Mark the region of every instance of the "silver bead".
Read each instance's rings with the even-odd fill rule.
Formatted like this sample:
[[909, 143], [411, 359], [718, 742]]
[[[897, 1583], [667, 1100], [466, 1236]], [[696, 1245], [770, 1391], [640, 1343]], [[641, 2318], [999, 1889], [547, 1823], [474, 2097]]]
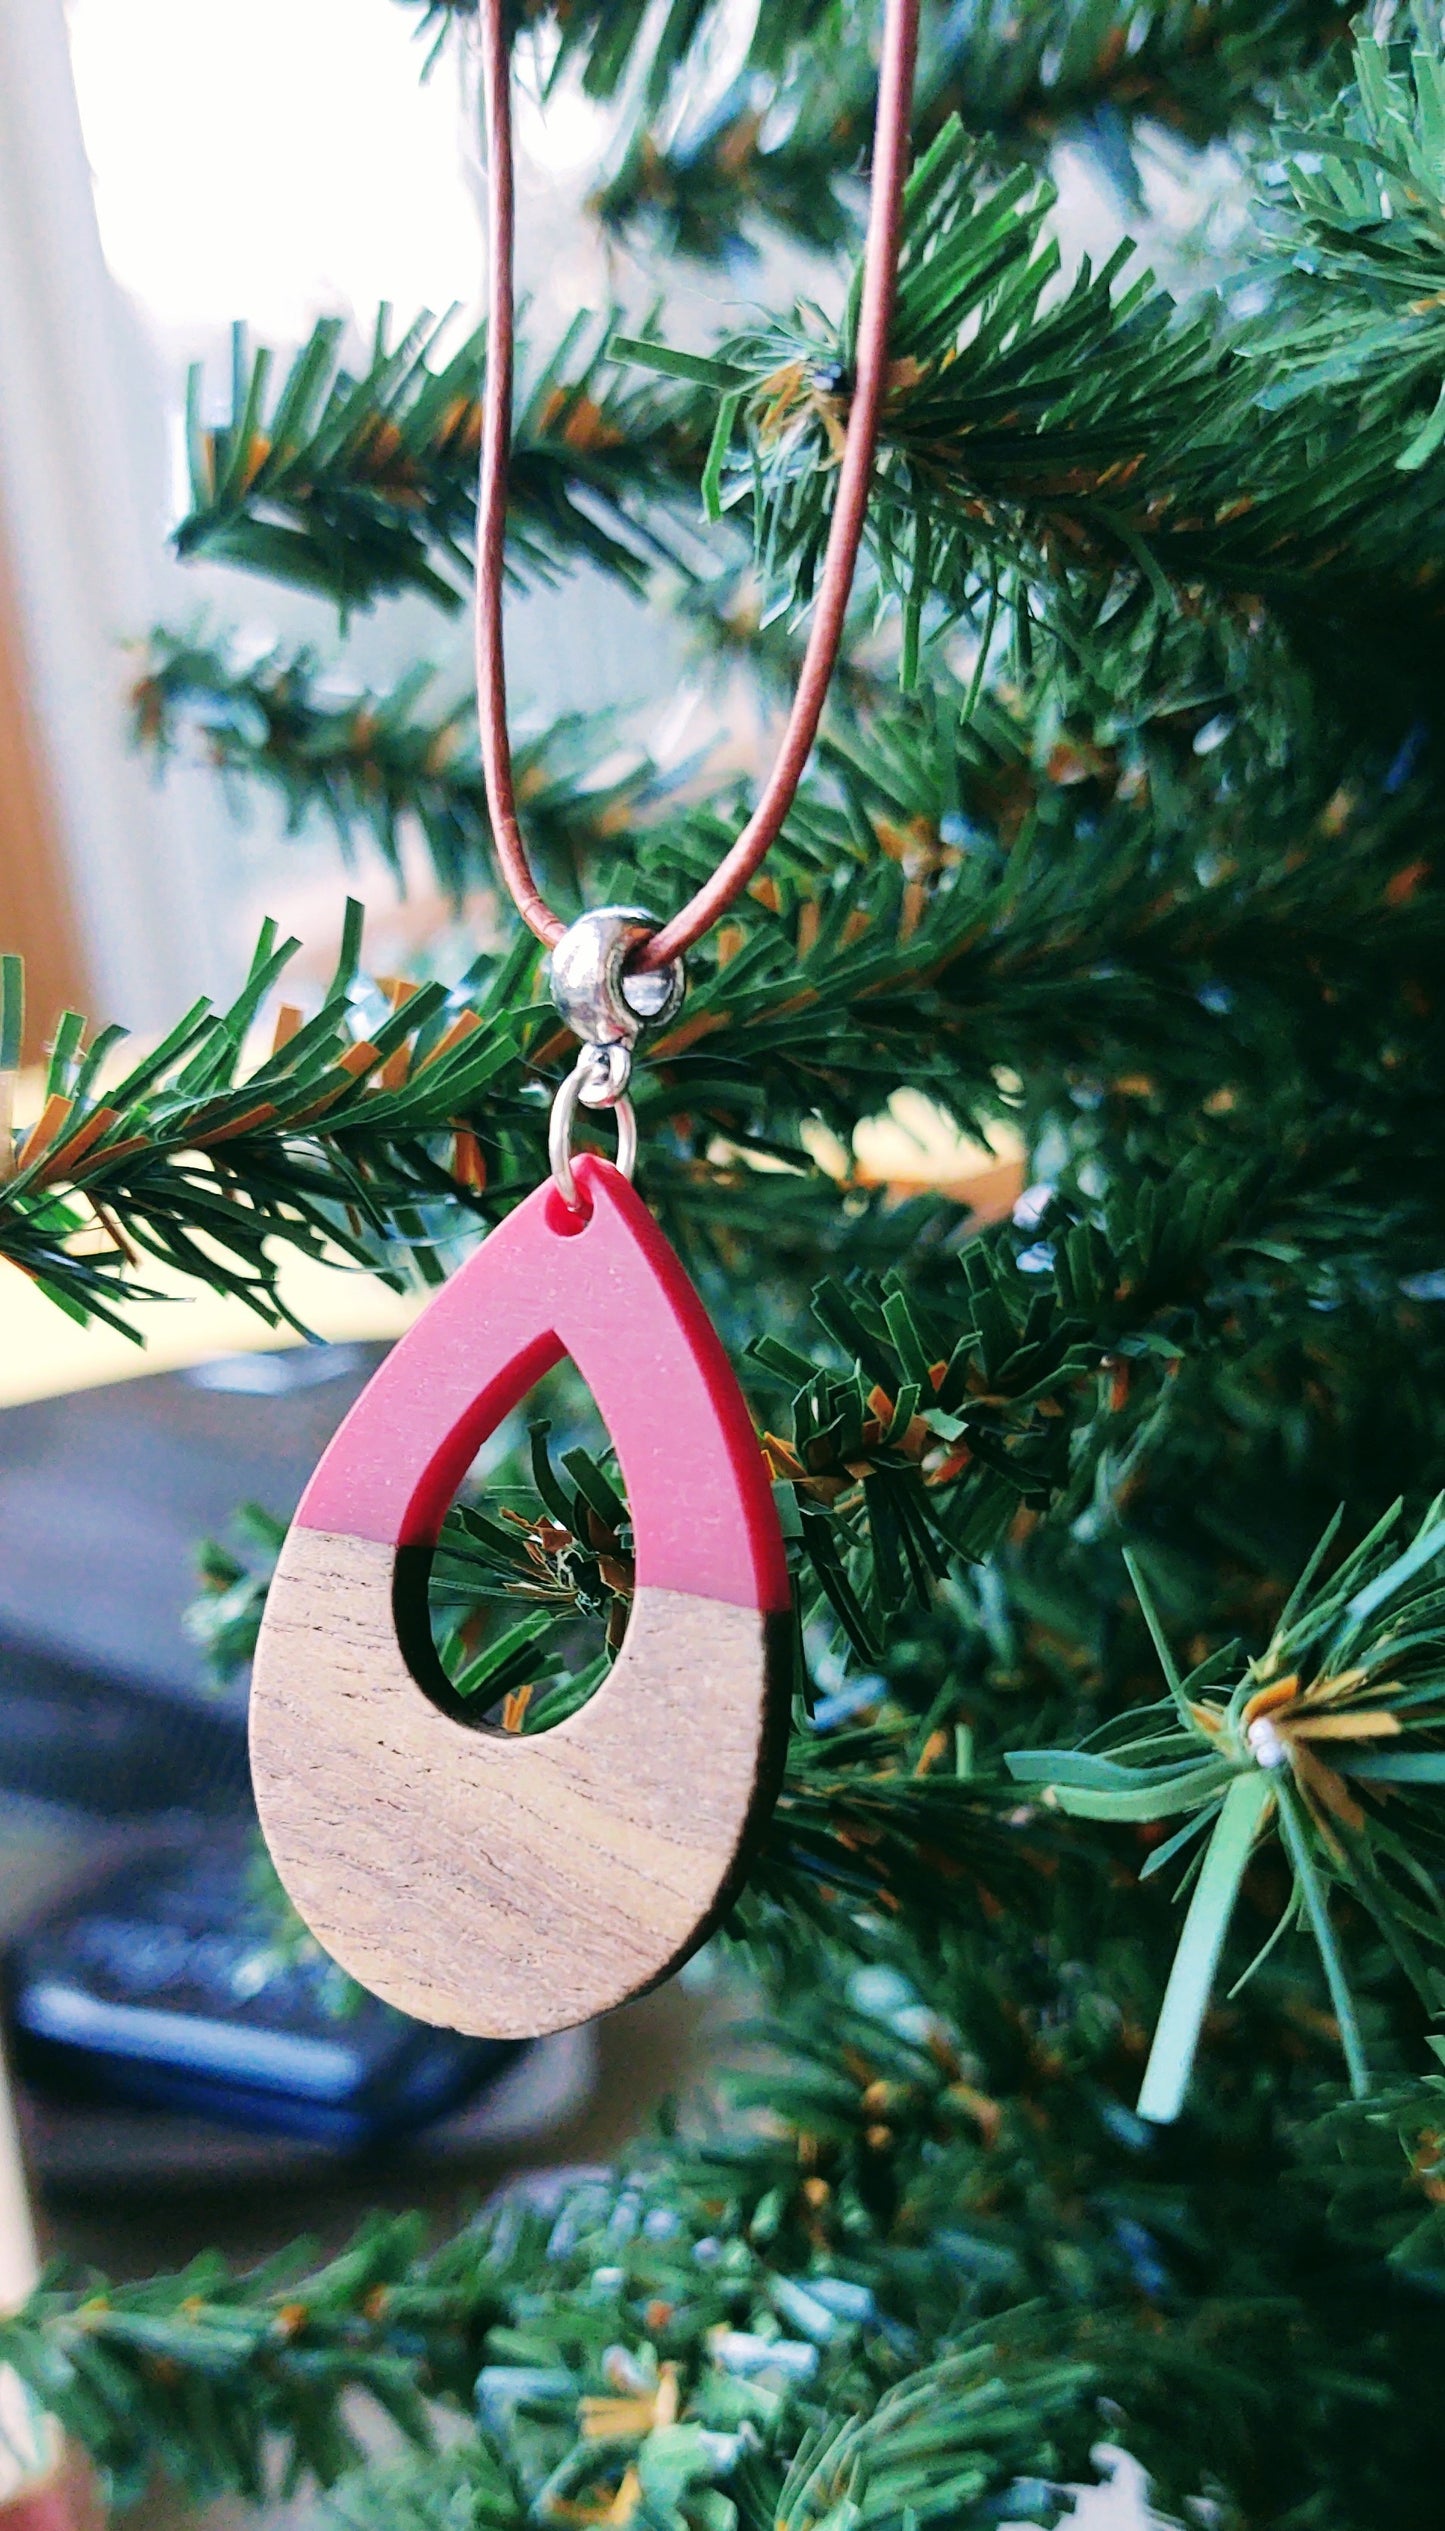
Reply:
[[640, 908], [605, 907], [585, 913], [564, 934], [550, 953], [549, 978], [553, 1002], [566, 1025], [587, 1045], [633, 1047], [643, 1026], [663, 1024], [679, 1009], [685, 990], [685, 972], [681, 957], [656, 972], [625, 972], [627, 960], [661, 928], [656, 918]]

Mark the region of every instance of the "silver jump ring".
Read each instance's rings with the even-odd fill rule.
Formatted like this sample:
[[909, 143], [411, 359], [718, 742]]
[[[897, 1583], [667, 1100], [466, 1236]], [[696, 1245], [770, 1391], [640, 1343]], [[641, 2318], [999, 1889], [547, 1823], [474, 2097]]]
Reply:
[[606, 1043], [585, 1042], [580, 1052], [577, 1067], [582, 1075], [578, 1096], [581, 1104], [590, 1109], [615, 1106], [628, 1092], [632, 1063], [632, 1052], [628, 1045], [614, 1041]]
[[[571, 1136], [576, 1110], [587, 1086], [595, 1081], [596, 1047], [584, 1044], [572, 1071], [564, 1078], [555, 1095], [549, 1118], [548, 1150], [552, 1179], [568, 1208], [579, 1213], [584, 1208], [574, 1177], [571, 1159]], [[617, 1121], [618, 1141], [616, 1165], [621, 1175], [630, 1182], [635, 1172], [638, 1143], [636, 1117], [630, 1101], [624, 1095], [609, 1101]]]
[[617, 1168], [630, 1182], [635, 1168], [637, 1144], [636, 1118], [627, 1096], [633, 1053], [643, 1029], [662, 1025], [678, 1011], [685, 989], [685, 970], [680, 957], [658, 972], [629, 972], [628, 960], [656, 934], [657, 920], [642, 909], [616, 906], [595, 909], [581, 916], [553, 946], [548, 965], [553, 1002], [568, 1027], [583, 1041], [575, 1066], [556, 1093], [549, 1122], [549, 1156], [553, 1181], [571, 1211], [583, 1211], [571, 1164], [571, 1135], [578, 1103], [590, 1109], [613, 1107], [618, 1125]]

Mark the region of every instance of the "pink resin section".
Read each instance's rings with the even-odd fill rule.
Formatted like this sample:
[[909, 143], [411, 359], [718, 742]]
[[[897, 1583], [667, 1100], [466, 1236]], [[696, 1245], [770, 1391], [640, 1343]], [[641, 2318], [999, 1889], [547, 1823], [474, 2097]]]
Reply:
[[580, 1230], [550, 1185], [539, 1188], [496, 1229], [388, 1356], [337, 1432], [306, 1489], [295, 1520], [307, 1528], [397, 1545], [430, 1544], [477, 1449], [547, 1370], [568, 1354], [587, 1382], [617, 1450], [637, 1538], [637, 1582], [776, 1613], [790, 1604], [785, 1554], [769, 1478], [737, 1380], [706, 1311], [675, 1253], [632, 1188], [610, 1164], [585, 1154], [574, 1167], [591, 1212]]

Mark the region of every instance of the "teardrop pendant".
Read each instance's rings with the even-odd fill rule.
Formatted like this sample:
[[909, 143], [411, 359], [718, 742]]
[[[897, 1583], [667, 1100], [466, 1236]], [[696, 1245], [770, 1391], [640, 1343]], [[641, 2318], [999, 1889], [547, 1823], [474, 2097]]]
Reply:
[[[789, 1597], [784, 1548], [766, 1470], [736, 1378], [696, 1291], [639, 1197], [610, 1164], [585, 1156], [575, 1166], [585, 1210], [572, 1212], [552, 1184], [539, 1188], [485, 1241], [383, 1363], [318, 1464], [282, 1551], [257, 1649], [251, 1705], [251, 1763], [263, 1828], [282, 1883], [319, 1942], [365, 1987], [414, 2016], [483, 2036], [535, 2036], [591, 2017], [653, 1984], [697, 1946], [726, 1906], [777, 1785], [785, 1729], [779, 1656]], [[426, 1581], [442, 1516], [483, 1440], [565, 1354], [587, 1380], [617, 1449], [636, 1538], [636, 1595], [616, 1664], [589, 1702], [552, 1730], [528, 1738], [456, 1721], [418, 1682], [441, 1677], [427, 1622]]]

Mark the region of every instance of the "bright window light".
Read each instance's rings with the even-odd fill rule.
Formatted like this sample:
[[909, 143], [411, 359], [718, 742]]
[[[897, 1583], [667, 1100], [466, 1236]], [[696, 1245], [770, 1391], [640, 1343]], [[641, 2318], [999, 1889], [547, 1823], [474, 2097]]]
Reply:
[[464, 170], [462, 107], [455, 59], [446, 53], [424, 83], [416, 14], [385, 0], [252, 0], [239, 12], [231, 0], [67, 0], [73, 63], [105, 251], [112, 270], [161, 331], [185, 334], [245, 315], [262, 335], [296, 340], [319, 313], [352, 309], [367, 323], [380, 300], [392, 299], [400, 317], [477, 300], [481, 258], [478, 221]]

